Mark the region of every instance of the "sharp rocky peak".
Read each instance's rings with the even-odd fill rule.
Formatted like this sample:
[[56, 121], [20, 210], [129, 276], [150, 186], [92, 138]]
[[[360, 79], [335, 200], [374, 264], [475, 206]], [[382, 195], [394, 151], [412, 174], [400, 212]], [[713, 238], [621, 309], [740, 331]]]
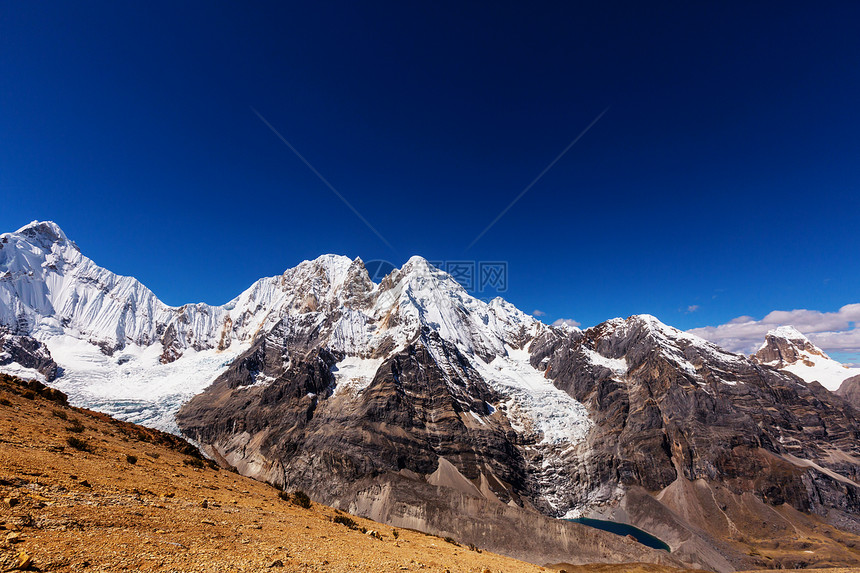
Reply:
[[793, 326], [787, 325], [785, 326], [780, 326], [769, 331], [766, 336], [776, 338], [780, 338], [792, 341], [809, 342], [808, 338]]
[[[36, 256], [54, 252], [59, 252], [70, 249], [74, 252], [79, 252], [77, 245], [69, 240], [59, 225], [51, 221], [34, 221], [12, 233], [3, 233], [0, 237], [0, 249], [8, 245], [14, 245], [16, 252], [24, 251]], [[6, 254], [7, 259], [12, 255]]]
[[581, 332], [584, 344], [603, 357], [613, 359], [625, 359], [629, 365], [639, 364], [648, 359], [656, 352], [692, 376], [698, 376], [696, 365], [704, 360], [719, 363], [749, 362], [744, 356], [731, 353], [708, 341], [665, 324], [655, 317], [648, 314], [632, 315], [626, 319], [618, 318], [612, 319]]
[[609, 334], [618, 337], [648, 339], [661, 345], [683, 341], [685, 346], [693, 345], [697, 346], [718, 348], [717, 346], [701, 338], [667, 325], [651, 314], [637, 314], [624, 319], [620, 318], [611, 319], [587, 330], [586, 332], [596, 333], [602, 336]]
[[63, 230], [54, 221], [34, 221], [22, 227], [13, 233], [5, 233], [0, 236], [0, 248], [13, 241], [19, 248], [36, 253], [43, 253], [58, 252], [69, 249], [74, 253], [79, 252], [78, 246], [73, 241], [69, 240]]
[[405, 283], [422, 288], [432, 288], [440, 290], [466, 291], [449, 274], [432, 265], [424, 258], [416, 255], [411, 257], [400, 269], [396, 269], [383, 279], [380, 285], [389, 284], [393, 287], [399, 283]]
[[808, 367], [814, 365], [809, 361], [810, 355], [830, 359], [827, 355], [798, 330], [791, 326], [781, 326], [766, 333], [765, 341], [753, 357], [759, 362], [766, 364], [771, 364], [781, 367], [801, 362], [807, 363]]
[[479, 356], [489, 362], [493, 356], [505, 356], [507, 345], [519, 348], [527, 340], [533, 338], [543, 325], [535, 319], [523, 313], [510, 304], [498, 298], [488, 303], [471, 296], [452, 276], [430, 264], [422, 257], [414, 256], [400, 269], [395, 269], [381, 281], [375, 294], [375, 302], [371, 313], [378, 317], [383, 317], [386, 325], [398, 325], [402, 332], [411, 333], [408, 338], [425, 328], [436, 332], [444, 339], [452, 343], [462, 352]]
[[39, 221], [35, 220], [17, 230], [14, 234], [19, 235], [42, 242], [55, 243], [64, 243], [68, 241], [67, 237], [58, 224], [52, 221]]
[[312, 260], [307, 260], [292, 268], [285, 271], [284, 276], [292, 280], [314, 280], [321, 279], [333, 286], [340, 286], [346, 278], [353, 261], [346, 256], [330, 254], [326, 254], [318, 257]]

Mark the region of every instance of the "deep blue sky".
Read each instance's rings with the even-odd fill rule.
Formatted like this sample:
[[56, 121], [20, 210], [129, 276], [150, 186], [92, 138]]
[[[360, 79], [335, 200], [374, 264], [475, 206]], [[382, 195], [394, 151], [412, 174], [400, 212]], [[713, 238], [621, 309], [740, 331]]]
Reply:
[[[762, 316], [773, 309], [809, 308], [828, 311], [859, 300], [860, 202], [860, 3], [692, 2], [541, 3], [383, 2], [242, 3], [3, 2], [0, 13], [0, 231], [11, 231], [34, 219], [54, 219], [90, 258], [116, 272], [137, 276], [167, 303], [225, 302], [256, 280], [327, 252], [402, 263], [413, 253], [432, 259], [504, 260], [509, 262], [509, 300], [526, 311], [542, 309], [546, 321], [568, 316], [590, 326], [607, 318], [646, 312], [682, 328], [722, 323], [738, 315]], [[608, 105], [609, 111], [471, 250], [465, 248], [533, 178]], [[257, 118], [251, 105], [267, 118], [395, 248], [390, 250]]]

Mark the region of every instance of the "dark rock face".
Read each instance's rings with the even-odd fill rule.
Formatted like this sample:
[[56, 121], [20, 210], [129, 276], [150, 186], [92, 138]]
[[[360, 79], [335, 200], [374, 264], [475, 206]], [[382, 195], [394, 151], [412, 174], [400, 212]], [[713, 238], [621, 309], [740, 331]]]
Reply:
[[[729, 353], [644, 318], [633, 317], [625, 321], [610, 321], [572, 338], [548, 333], [532, 345], [532, 363], [544, 367], [557, 384], [587, 406], [596, 423], [589, 437], [590, 455], [583, 459], [582, 473], [585, 489], [600, 493], [595, 515], [614, 515], [675, 541], [674, 554], [701, 554], [704, 546], [717, 550], [739, 569], [751, 565], [727, 542], [745, 535], [762, 535], [754, 525], [773, 521], [772, 512], [763, 508], [789, 506], [805, 514], [811, 513], [846, 531], [860, 533], [860, 425], [857, 413], [817, 383], [807, 384], [794, 376]], [[721, 530], [704, 527], [713, 521], [724, 524], [727, 518], [718, 514], [734, 505], [741, 516], [757, 515], [747, 527]], [[631, 503], [629, 496], [640, 487], [663, 501], [663, 520], [656, 520], [657, 510], [641, 511], [642, 501]], [[712, 520], [702, 523], [675, 516], [700, 514], [718, 489], [725, 500], [711, 509], [718, 512]], [[609, 358], [623, 358], [628, 370], [623, 375], [589, 361], [592, 351]], [[625, 493], [619, 497], [612, 484], [620, 484]], [[706, 530], [715, 537], [697, 538]]]
[[404, 471], [408, 475], [431, 475], [437, 470], [440, 456], [452, 463], [467, 479], [480, 481], [481, 474], [487, 477], [489, 490], [503, 502], [534, 496], [525, 461], [516, 446], [516, 433], [501, 414], [476, 428], [463, 421], [469, 411], [489, 413], [487, 405], [496, 396], [452, 346], [441, 341], [435, 333], [427, 333], [428, 342], [450, 353], [454, 360], [460, 359], [468, 376], [452, 385], [425, 345], [417, 342], [382, 362], [371, 383], [355, 400], [350, 396], [336, 395], [332, 370], [337, 358], [325, 349], [313, 349], [297, 357], [293, 352], [286, 370], [266, 386], [253, 386], [257, 376], [271, 376], [284, 366], [284, 349], [267, 336], [248, 351], [206, 392], [192, 399], [179, 413], [177, 420], [185, 433], [203, 444], [224, 444], [223, 455], [230, 459], [233, 439], [253, 441], [261, 457], [272, 462], [253, 469], [262, 479], [313, 493], [317, 499], [338, 500], [342, 486], [360, 478]]
[[[860, 477], [860, 465], [831, 461], [829, 453], [834, 448], [856, 457], [860, 452], [860, 426], [854, 412], [838, 403], [819, 385], [807, 385], [795, 377], [683, 337], [671, 340], [653, 323], [634, 317], [622, 324], [610, 322], [586, 331], [578, 341], [548, 334], [533, 347], [533, 364], [542, 364], [555, 383], [588, 407], [597, 422], [589, 439], [594, 452], [585, 466], [585, 481], [594, 487], [608, 483], [641, 486], [650, 491], [660, 491], [680, 477], [691, 481], [702, 479], [724, 483], [737, 493], [752, 492], [771, 505], [787, 503], [799, 510], [826, 514], [831, 507], [848, 512], [860, 512], [859, 488], [791, 463], [792, 458], [812, 461], [857, 482]], [[610, 358], [624, 358], [629, 370], [624, 376], [615, 376], [610, 370], [588, 364], [588, 350]]]
[[860, 412], [860, 376], [855, 376], [845, 380], [835, 393], [843, 398], [859, 412]]
[[43, 374], [48, 382], [52, 381], [58, 376], [58, 366], [52, 358], [50, 353], [45, 345], [30, 336], [13, 334], [7, 329], [0, 327], [0, 366], [15, 363], [26, 368], [31, 368]]
[[160, 357], [160, 361], [162, 364], [166, 364], [176, 361], [182, 354], [183, 348], [178, 337], [175, 326], [171, 323], [166, 329], [161, 341], [163, 347], [163, 351]]

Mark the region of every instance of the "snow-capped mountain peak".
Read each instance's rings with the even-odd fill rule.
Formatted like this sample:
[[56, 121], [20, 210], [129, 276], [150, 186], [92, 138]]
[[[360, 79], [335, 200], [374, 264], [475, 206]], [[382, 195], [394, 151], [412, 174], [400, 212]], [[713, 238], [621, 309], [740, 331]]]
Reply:
[[159, 340], [171, 324], [176, 322], [189, 346], [204, 346], [203, 341], [181, 325], [200, 326], [199, 316], [214, 316], [207, 305], [191, 305], [175, 309], [164, 304], [147, 288], [134, 278], [117, 275], [99, 266], [83, 255], [57, 224], [48, 221], [31, 223], [15, 232], [0, 236], [0, 324], [22, 334], [32, 335], [37, 338], [70, 333], [102, 347], [109, 352], [124, 348], [128, 344], [148, 345]]
[[[799, 341], [805, 343], [809, 343], [809, 339], [803, 334], [791, 325], [785, 325], [769, 330], [766, 336], [777, 338], [780, 338], [792, 341]], [[762, 346], [766, 345], [765, 341]]]
[[651, 314], [639, 314], [630, 316], [626, 319], [619, 318], [611, 319], [594, 328], [626, 337], [633, 331], [639, 331], [641, 335], [649, 338], [664, 350], [682, 351], [688, 347], [692, 347], [704, 352], [734, 357], [738, 356], [724, 350], [715, 344], [695, 335], [680, 330], [674, 327], [667, 325]]
[[421, 257], [415, 255], [399, 270], [395, 270], [380, 283], [374, 308], [376, 314], [390, 314], [406, 329], [414, 333], [424, 327], [437, 331], [442, 338], [453, 343], [465, 354], [478, 356], [490, 360], [495, 356], [506, 354], [506, 345], [519, 348], [527, 338], [533, 338], [544, 325], [505, 301], [497, 299], [488, 303], [471, 296], [451, 275], [434, 267]]
[[699, 337], [667, 325], [652, 315], [646, 314], [632, 315], [626, 319], [615, 318], [584, 331], [585, 337], [594, 339], [594, 349], [598, 355], [591, 356], [593, 363], [602, 364], [607, 360], [616, 360], [634, 355], [640, 358], [644, 356], [641, 349], [647, 349], [648, 353], [659, 354], [672, 363], [692, 380], [700, 384], [704, 383], [704, 378], [699, 366], [705, 363], [716, 364], [727, 366], [746, 361], [745, 357], [727, 351], [714, 344]]
[[[107, 410], [110, 402], [131, 404], [121, 417], [172, 428], [165, 420], [180, 402], [201, 389], [257, 339], [276, 329], [283, 340], [304, 341], [310, 346], [322, 345], [347, 357], [385, 357], [415, 341], [423, 333], [433, 331], [465, 355], [490, 361], [497, 356], [507, 356], [510, 348], [519, 349], [546, 326], [500, 299], [487, 303], [473, 297], [452, 277], [416, 255], [375, 285], [361, 260], [329, 254], [301, 263], [278, 276], [262, 278], [225, 305], [215, 306], [202, 303], [171, 307], [160, 301], [155, 294], [134, 278], [114, 274], [83, 255], [56, 223], [36, 221], [0, 238], [0, 327], [11, 334], [31, 337], [45, 345], [65, 373], [57, 383], [73, 395], [99, 395], [83, 402]], [[162, 404], [154, 409], [148, 399]]]
[[804, 361], [808, 362], [811, 355], [828, 358], [824, 352], [818, 348], [804, 335], [793, 326], [785, 325], [769, 330], [762, 345], [755, 355], [759, 362], [773, 365], [780, 367]]
[[64, 244], [69, 243], [76, 248], [78, 247], [70, 242], [65, 234], [59, 226], [52, 221], [34, 221], [22, 227], [15, 232], [14, 235], [20, 235], [27, 238], [30, 242], [50, 249], [50, 245], [54, 243]]
[[860, 374], [860, 370], [847, 367], [830, 357], [793, 326], [783, 325], [771, 330], [766, 334], [765, 341], [752, 358], [756, 361], [794, 374], [807, 382], [816, 381], [831, 391], [836, 391], [845, 379]]

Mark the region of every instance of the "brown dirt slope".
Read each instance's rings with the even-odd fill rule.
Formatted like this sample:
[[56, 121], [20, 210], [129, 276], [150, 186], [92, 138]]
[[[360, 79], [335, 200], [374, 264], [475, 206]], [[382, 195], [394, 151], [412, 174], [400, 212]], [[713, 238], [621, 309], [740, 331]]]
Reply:
[[[279, 489], [209, 465], [190, 444], [174, 436], [111, 419], [105, 415], [67, 406], [64, 394], [0, 374], [0, 571], [24, 569], [47, 571], [183, 571], [193, 572], [284, 571], [318, 571], [537, 572], [543, 568], [409, 530], [397, 529], [348, 515], [314, 503], [309, 510], [281, 498]], [[636, 565], [601, 566], [600, 571], [633, 571]], [[669, 573], [675, 569], [648, 565], [648, 573]]]

